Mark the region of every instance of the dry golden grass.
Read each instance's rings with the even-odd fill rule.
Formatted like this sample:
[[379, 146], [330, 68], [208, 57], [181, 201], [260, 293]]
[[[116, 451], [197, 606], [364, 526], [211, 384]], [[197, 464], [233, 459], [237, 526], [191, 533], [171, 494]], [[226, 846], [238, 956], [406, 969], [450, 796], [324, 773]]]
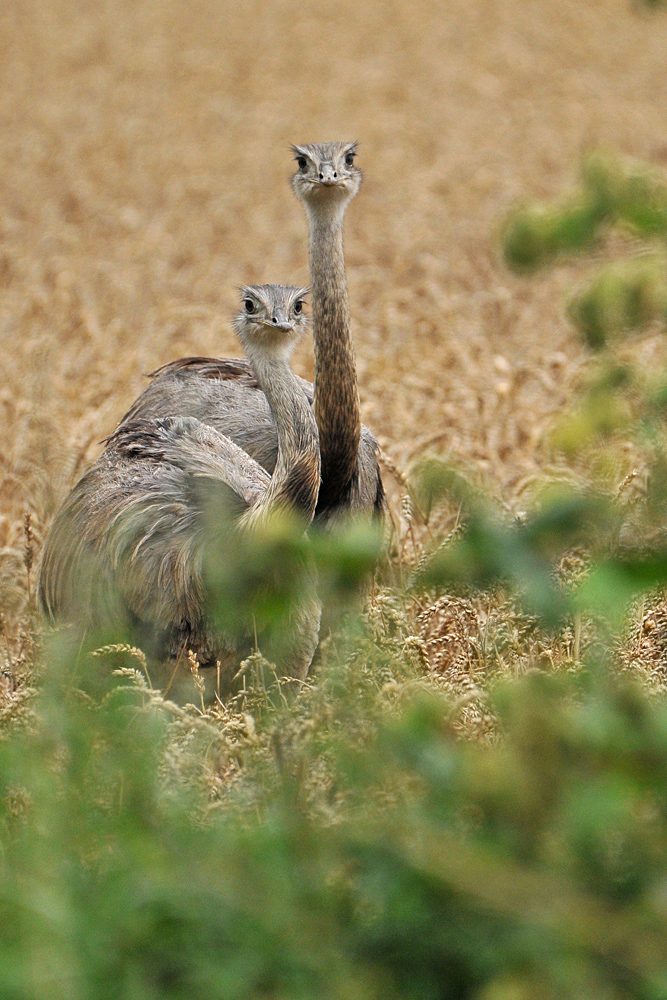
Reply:
[[[305, 218], [289, 190], [290, 142], [358, 137], [366, 181], [347, 218], [347, 259], [364, 418], [399, 467], [428, 447], [479, 467], [496, 490], [511, 501], [550, 460], [543, 438], [552, 418], [569, 400], [585, 355], [563, 316], [563, 295], [578, 271], [570, 267], [526, 283], [509, 275], [498, 262], [495, 239], [497, 223], [517, 196], [554, 196], [570, 181], [582, 151], [599, 145], [657, 162], [667, 161], [662, 94], [667, 78], [667, 17], [640, 13], [626, 0], [450, 0], [339, 1], [329, 5], [303, 0], [213, 2], [208, 0], [9, 0], [0, 7], [0, 470], [0, 596], [5, 641], [22, 642], [14, 617], [27, 593], [29, 571], [24, 516], [31, 513], [34, 557], [54, 508], [144, 384], [144, 373], [181, 354], [238, 354], [229, 321], [238, 283], [260, 281], [308, 282]], [[311, 348], [306, 344], [296, 360], [300, 374], [311, 374]]]

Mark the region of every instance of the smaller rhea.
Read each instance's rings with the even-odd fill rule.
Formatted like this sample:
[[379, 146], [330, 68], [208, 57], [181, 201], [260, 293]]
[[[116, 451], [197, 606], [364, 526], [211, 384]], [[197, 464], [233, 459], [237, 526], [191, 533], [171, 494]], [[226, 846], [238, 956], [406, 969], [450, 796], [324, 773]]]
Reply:
[[[273, 476], [227, 437], [193, 417], [166, 417], [126, 422], [115, 432], [102, 456], [75, 486], [56, 515], [45, 545], [40, 571], [39, 594], [44, 615], [53, 622], [72, 622], [107, 634], [117, 626], [129, 626], [159, 662], [170, 661], [193, 649], [201, 665], [221, 664], [223, 687], [228, 689], [241, 659], [251, 651], [255, 637], [217, 627], [209, 613], [204, 567], [214, 554], [210, 547], [220, 545], [221, 557], [233, 550], [238, 561], [256, 528], [276, 511], [296, 512], [309, 524], [316, 508], [320, 479], [319, 439], [315, 418], [301, 382], [290, 369], [289, 358], [308, 325], [302, 306], [307, 289], [273, 285], [242, 287], [242, 306], [234, 325], [271, 408], [278, 434], [278, 454]], [[284, 631], [282, 673], [300, 678], [306, 677], [318, 640], [320, 607], [312, 591], [300, 597]], [[211, 531], [211, 510], [220, 516]]]

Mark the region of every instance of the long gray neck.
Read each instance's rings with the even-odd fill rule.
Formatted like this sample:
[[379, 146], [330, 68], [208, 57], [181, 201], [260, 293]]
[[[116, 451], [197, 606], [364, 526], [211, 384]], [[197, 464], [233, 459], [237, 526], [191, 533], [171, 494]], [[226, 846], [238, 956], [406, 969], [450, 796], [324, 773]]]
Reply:
[[317, 423], [308, 400], [287, 360], [271, 354], [249, 350], [248, 354], [257, 378], [270, 406], [277, 427], [278, 447], [277, 460], [269, 488], [255, 511], [256, 515], [264, 514], [279, 507], [288, 507], [296, 510], [310, 521], [313, 517], [319, 493], [321, 464]]
[[310, 266], [314, 344], [314, 409], [319, 431], [322, 474], [318, 511], [329, 509], [344, 500], [357, 469], [361, 430], [360, 409], [354, 349], [352, 343], [343, 247], [343, 209], [334, 217], [322, 212], [309, 211], [310, 235]]

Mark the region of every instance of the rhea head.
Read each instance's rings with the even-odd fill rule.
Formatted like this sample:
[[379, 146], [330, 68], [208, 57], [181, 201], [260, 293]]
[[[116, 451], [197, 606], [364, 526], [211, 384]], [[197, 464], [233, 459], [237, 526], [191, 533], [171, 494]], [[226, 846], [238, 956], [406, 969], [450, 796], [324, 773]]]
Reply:
[[357, 142], [332, 142], [319, 144], [299, 145], [292, 146], [298, 170], [291, 180], [295, 193], [309, 208], [324, 210], [338, 206], [344, 209], [349, 201], [357, 194], [362, 180], [362, 173], [354, 164], [357, 148]]
[[308, 288], [277, 285], [253, 285], [240, 288], [242, 308], [235, 318], [234, 326], [250, 357], [273, 356], [287, 361], [307, 329], [308, 321], [303, 311], [304, 299], [308, 292]]

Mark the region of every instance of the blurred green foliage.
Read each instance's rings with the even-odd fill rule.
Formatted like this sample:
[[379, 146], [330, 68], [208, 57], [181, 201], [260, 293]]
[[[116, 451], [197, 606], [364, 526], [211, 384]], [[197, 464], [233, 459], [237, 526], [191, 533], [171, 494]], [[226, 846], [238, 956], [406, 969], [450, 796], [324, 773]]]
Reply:
[[299, 519], [279, 511], [239, 540], [238, 534], [220, 532], [217, 526], [214, 541], [208, 548], [206, 575], [213, 612], [225, 630], [247, 629], [249, 620], [254, 620], [259, 630], [285, 618], [304, 594], [317, 590], [325, 601], [341, 610], [356, 600], [375, 569], [382, 550], [383, 530], [378, 520], [345, 521], [334, 531], [320, 529], [315, 525], [308, 527]]
[[607, 338], [620, 332], [640, 330], [654, 321], [664, 321], [667, 316], [667, 285], [664, 263], [656, 260], [638, 260], [621, 265], [614, 264], [599, 271], [587, 288], [575, 295], [570, 304], [570, 316], [583, 334], [589, 346], [598, 349], [604, 347]]
[[[544, 492], [535, 508], [522, 518], [509, 522], [490, 505], [477, 503], [462, 507], [463, 528], [456, 538], [437, 548], [431, 557], [421, 564], [412, 581], [414, 588], [450, 588], [461, 584], [480, 588], [502, 583], [522, 601], [528, 613], [537, 617], [547, 629], [559, 628], [574, 616], [583, 614], [602, 620], [618, 636], [634, 603], [643, 594], [667, 587], [667, 546], [663, 533], [651, 546], [639, 532], [636, 538], [622, 539], [626, 527], [623, 507], [613, 497], [564, 484]], [[574, 549], [585, 551], [586, 573], [575, 583], [559, 577], [558, 567], [565, 556]], [[433, 482], [435, 460], [424, 469], [424, 475]]]
[[[349, 661], [306, 696], [319, 729], [299, 738], [295, 705], [271, 709], [233, 753], [258, 756], [259, 800], [230, 790], [215, 804], [206, 786], [173, 778], [174, 760], [185, 746], [202, 761], [227, 753], [223, 731], [192, 715], [190, 731], [170, 710], [133, 676], [114, 681], [98, 700], [68, 691], [66, 677], [54, 674], [39, 700], [31, 727], [0, 742], [0, 995], [11, 1000], [54, 998], [353, 998], [444, 997], [663, 998], [667, 991], [667, 708], [627, 685], [613, 685], [599, 669], [569, 680], [534, 674], [497, 692], [493, 704], [504, 738], [490, 747], [460, 741], [452, 727], [450, 704], [432, 694], [396, 704]], [[312, 772], [325, 768], [327, 782], [312, 783]]]
[[592, 348], [603, 348], [609, 338], [630, 330], [642, 329], [654, 321], [665, 322], [667, 305], [667, 281], [665, 267], [664, 245], [667, 240], [667, 184], [645, 166], [627, 163], [599, 153], [589, 157], [582, 167], [579, 190], [552, 204], [528, 204], [512, 212], [505, 222], [502, 237], [503, 257], [508, 266], [518, 273], [530, 274], [552, 263], [600, 248], [604, 238], [615, 230], [620, 236], [644, 243], [649, 255], [611, 264], [600, 269], [589, 284], [575, 296], [570, 306], [570, 315]]
[[506, 221], [503, 236], [503, 252], [506, 263], [517, 272], [532, 272], [559, 257], [589, 251], [614, 225], [642, 239], [667, 237], [667, 185], [645, 166], [623, 162], [609, 155], [595, 153], [583, 163], [578, 191], [551, 205], [533, 204], [515, 210]]
[[[539, 616], [547, 627], [557, 627], [573, 612], [576, 598], [560, 585], [555, 570], [559, 559], [570, 549], [583, 542], [592, 547], [602, 548], [614, 525], [614, 511], [603, 497], [564, 488], [553, 490], [542, 498], [542, 504], [526, 518], [512, 522], [500, 516], [490, 504], [475, 500], [462, 503], [463, 531], [446, 545], [438, 547], [430, 559], [424, 561], [415, 574], [413, 584], [417, 589], [462, 584], [484, 587], [500, 582], [505, 583], [524, 600], [528, 611]], [[426, 481], [428, 490], [433, 497], [435, 482], [440, 481], [443, 500], [448, 494], [448, 469], [435, 459], [422, 467], [416, 486], [418, 497], [423, 493], [422, 483]]]

